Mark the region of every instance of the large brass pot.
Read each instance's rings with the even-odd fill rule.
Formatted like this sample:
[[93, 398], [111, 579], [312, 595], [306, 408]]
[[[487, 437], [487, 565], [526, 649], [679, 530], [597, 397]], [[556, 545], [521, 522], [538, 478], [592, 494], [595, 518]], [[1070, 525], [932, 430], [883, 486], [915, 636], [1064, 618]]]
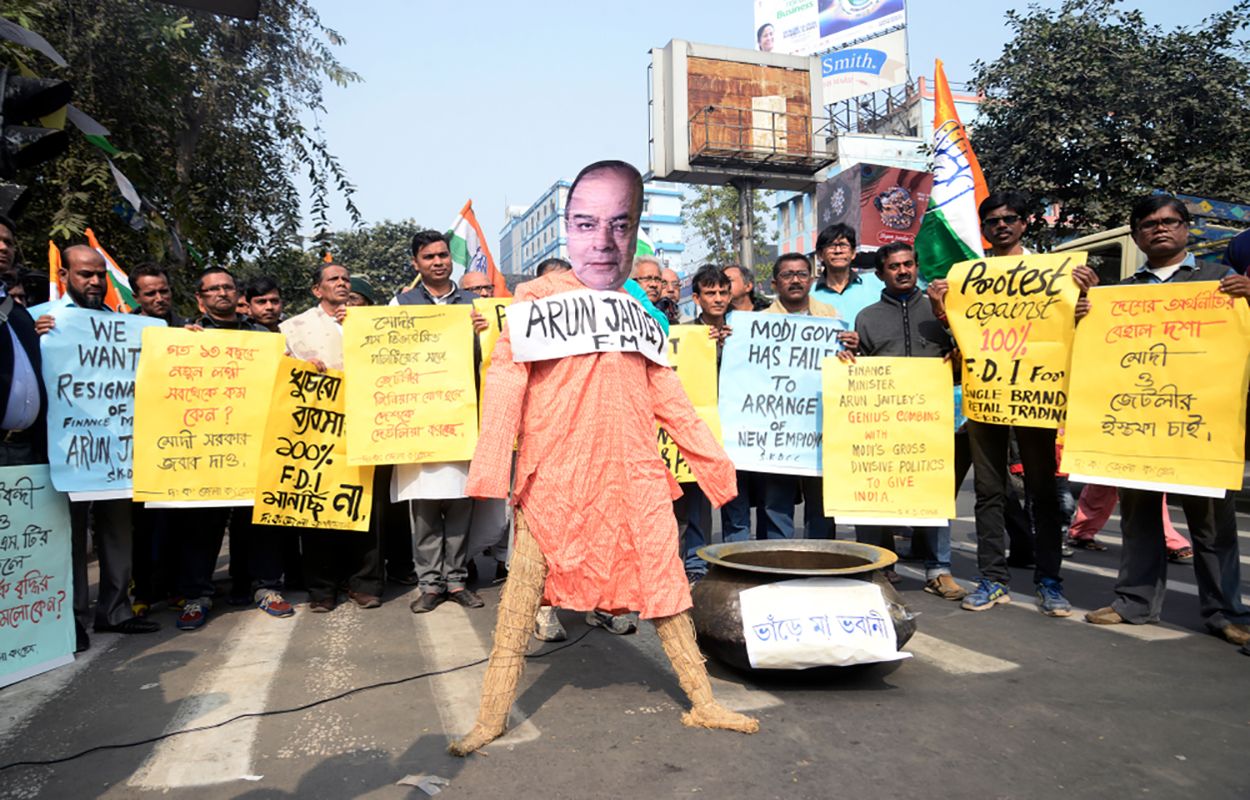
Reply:
[[751, 670], [744, 635], [739, 597], [740, 591], [762, 585], [795, 578], [835, 576], [870, 581], [881, 588], [895, 628], [898, 648], [902, 648], [916, 630], [914, 615], [909, 612], [899, 594], [882, 574], [882, 570], [898, 561], [895, 554], [880, 547], [848, 541], [828, 540], [760, 540], [707, 545], [697, 552], [709, 565], [709, 572], [693, 589], [693, 618], [701, 650], [735, 668]]

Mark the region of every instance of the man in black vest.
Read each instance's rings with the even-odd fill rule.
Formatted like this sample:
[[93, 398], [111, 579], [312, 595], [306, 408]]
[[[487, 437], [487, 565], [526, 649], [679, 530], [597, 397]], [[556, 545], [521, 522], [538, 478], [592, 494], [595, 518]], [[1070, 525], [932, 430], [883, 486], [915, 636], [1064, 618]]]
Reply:
[[[1240, 600], [1240, 566], [1234, 492], [1219, 499], [1173, 494], [1181, 502], [1195, 553], [1193, 561], [1201, 613], [1208, 631], [1232, 643], [1245, 646], [1250, 640], [1250, 612]], [[1166, 589], [1167, 547], [1163, 532], [1163, 502], [1159, 492], [1120, 488], [1123, 545], [1113, 604], [1087, 613], [1086, 621], [1096, 624], [1140, 623], [1158, 622]], [[1221, 264], [1199, 263], [1187, 249], [1190, 216], [1185, 205], [1172, 196], [1156, 195], [1139, 200], [1130, 213], [1130, 226], [1135, 243], [1147, 255], [1147, 262], [1121, 283], [1131, 286], [1190, 281], [1218, 281], [1220, 292], [1250, 301], [1250, 279]]]

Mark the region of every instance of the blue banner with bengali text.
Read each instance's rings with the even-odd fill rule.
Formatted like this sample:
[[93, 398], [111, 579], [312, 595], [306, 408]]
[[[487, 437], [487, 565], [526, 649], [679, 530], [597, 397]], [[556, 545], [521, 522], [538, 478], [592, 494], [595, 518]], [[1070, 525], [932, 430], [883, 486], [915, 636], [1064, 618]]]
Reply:
[[47, 464], [0, 468], [0, 686], [4, 686], [72, 662], [75, 645], [71, 564], [71, 533], [67, 497], [53, 488]]

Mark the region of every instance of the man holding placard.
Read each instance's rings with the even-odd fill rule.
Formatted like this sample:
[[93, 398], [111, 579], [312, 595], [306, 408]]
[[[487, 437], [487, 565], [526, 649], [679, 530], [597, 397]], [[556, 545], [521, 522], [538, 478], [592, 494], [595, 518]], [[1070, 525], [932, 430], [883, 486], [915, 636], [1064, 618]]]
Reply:
[[[409, 605], [414, 614], [430, 612], [447, 599], [467, 608], [481, 608], [485, 603], [476, 592], [467, 588], [468, 542], [474, 501], [464, 492], [469, 466], [467, 462], [402, 464], [395, 468], [395, 500], [411, 500], [415, 540], [414, 550], [421, 595]], [[421, 279], [415, 287], [398, 295], [398, 305], [442, 306], [447, 305], [472, 305], [474, 293], [463, 290], [451, 280], [452, 262], [447, 236], [428, 229], [414, 235], [412, 245], [412, 264]], [[471, 314], [476, 332], [485, 329], [486, 319], [474, 309]]]
[[[858, 355], [869, 357], [917, 357], [940, 358], [948, 362], [955, 347], [952, 339], [917, 286], [918, 270], [914, 248], [907, 242], [893, 242], [876, 250], [877, 275], [884, 287], [877, 303], [867, 306], [856, 316], [855, 325], [859, 338]], [[950, 525], [912, 527], [912, 550], [923, 544], [925, 555], [925, 591], [948, 600], [961, 600], [968, 594], [951, 576]], [[860, 525], [855, 527], [857, 540], [894, 549], [894, 528], [890, 526]]]
[[1029, 213], [1029, 199], [1020, 192], [1008, 191], [991, 194], [978, 207], [983, 236], [991, 243], [989, 258], [955, 264], [947, 278], [933, 281], [929, 286], [935, 314], [950, 326], [963, 357], [963, 400], [975, 473], [978, 587], [962, 601], [965, 610], [982, 611], [1010, 602], [1004, 510], [1008, 497], [1007, 466], [1010, 434], [1014, 428], [1036, 521], [1034, 581], [1039, 609], [1048, 616], [1067, 617], [1072, 606], [1063, 595], [1061, 573], [1063, 538], [1055, 476], [1057, 470], [1055, 440], [1065, 412], [1068, 363], [1075, 322], [1089, 306], [1083, 294], [1098, 281], [1096, 273], [1084, 264], [1084, 253], [1032, 256], [1021, 244]]
[[[133, 634], [157, 632], [159, 623], [134, 616], [128, 592], [132, 565], [132, 500], [125, 498], [70, 503], [74, 583], [74, 611], [77, 622], [84, 630], [88, 620], [87, 534], [89, 526], [94, 534], [99, 560], [99, 581], [94, 623], [94, 630]], [[105, 260], [97, 251], [86, 245], [75, 245], [63, 250], [60, 277], [66, 288], [66, 295], [44, 307], [44, 313], [35, 321], [35, 329], [42, 336], [56, 326], [55, 314], [61, 309], [75, 307], [103, 311], [108, 279]], [[85, 643], [85, 633], [79, 643]]]
[[[1208, 631], [1240, 646], [1250, 642], [1250, 612], [1240, 599], [1241, 574], [1234, 491], [1207, 492], [1207, 496], [1187, 495], [1172, 488], [1168, 492], [1181, 501], [1195, 554], [1193, 560], [1201, 613]], [[1113, 603], [1088, 613], [1085, 620], [1095, 624], [1143, 623], [1158, 622], [1166, 590], [1167, 546], [1164, 535], [1164, 508], [1160, 487], [1120, 486], [1123, 544]], [[1218, 280], [1218, 293], [1250, 303], [1250, 279], [1223, 265], [1197, 261], [1187, 249], [1190, 215], [1184, 203], [1169, 195], [1155, 195], [1140, 200], [1131, 210], [1129, 223], [1134, 241], [1146, 256], [1146, 263], [1120, 283], [1140, 287]], [[1191, 322], [1196, 313], [1187, 318], [1179, 316], [1163, 324], [1177, 327], [1171, 336], [1165, 333], [1161, 358], [1159, 347], [1136, 346], [1144, 355], [1132, 356], [1139, 393], [1150, 394], [1151, 407], [1161, 407], [1169, 386], [1155, 391], [1150, 367], [1166, 368], [1169, 360], [1199, 357], [1181, 350], [1202, 351], [1200, 335]], [[1201, 396], [1185, 394], [1180, 402], [1186, 411], [1197, 411]], [[1121, 394], [1121, 406], [1130, 410], [1140, 405], [1133, 394]], [[1138, 334], [1120, 327], [1117, 340]], [[1227, 375], [1225, 380], [1244, 380], [1244, 373]], [[1219, 328], [1228, 328], [1226, 318], [1221, 318]], [[1240, 472], [1241, 461], [1234, 462], [1234, 472]]]

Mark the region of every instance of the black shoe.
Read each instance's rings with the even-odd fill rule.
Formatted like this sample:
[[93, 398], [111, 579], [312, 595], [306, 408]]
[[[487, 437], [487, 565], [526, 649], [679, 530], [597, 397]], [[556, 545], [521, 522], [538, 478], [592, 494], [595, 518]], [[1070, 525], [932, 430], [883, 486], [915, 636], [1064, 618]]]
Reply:
[[160, 625], [156, 621], [133, 617], [115, 625], [95, 625], [94, 629], [96, 633], [111, 632], [126, 634], [139, 634], [154, 633], [160, 630]]
[[441, 592], [422, 592], [419, 598], [410, 604], [410, 610], [414, 613], [425, 613], [433, 610], [446, 601], [446, 595]]
[[83, 652], [89, 649], [89, 638], [85, 629], [75, 620], [75, 631], [76, 637], [75, 654]]
[[485, 606], [485, 602], [478, 594], [466, 588], [455, 591], [448, 592], [448, 598], [452, 601], [466, 608], [480, 608]]

